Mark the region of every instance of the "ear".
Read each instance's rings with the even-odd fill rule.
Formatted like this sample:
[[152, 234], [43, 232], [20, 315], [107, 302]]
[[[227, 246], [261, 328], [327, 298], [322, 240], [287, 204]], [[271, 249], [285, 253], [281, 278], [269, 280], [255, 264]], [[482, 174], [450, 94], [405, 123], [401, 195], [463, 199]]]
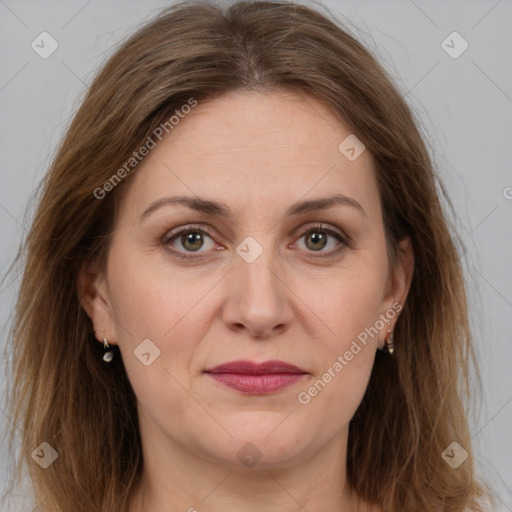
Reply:
[[[387, 311], [392, 308], [396, 311], [401, 311], [405, 304], [413, 277], [415, 262], [414, 253], [411, 238], [410, 236], [406, 236], [399, 241], [397, 253], [397, 260], [395, 266], [391, 271], [387, 281], [385, 295], [383, 303], [384, 311]], [[398, 313], [390, 323], [389, 329], [393, 330], [395, 324], [398, 318]], [[386, 333], [384, 331], [380, 345], [383, 346]]]
[[117, 337], [111, 301], [105, 277], [94, 265], [89, 264], [82, 267], [78, 272], [76, 285], [79, 302], [91, 320], [94, 330], [100, 331], [94, 333], [96, 338], [103, 343], [103, 338], [107, 338], [109, 344], [116, 344]]

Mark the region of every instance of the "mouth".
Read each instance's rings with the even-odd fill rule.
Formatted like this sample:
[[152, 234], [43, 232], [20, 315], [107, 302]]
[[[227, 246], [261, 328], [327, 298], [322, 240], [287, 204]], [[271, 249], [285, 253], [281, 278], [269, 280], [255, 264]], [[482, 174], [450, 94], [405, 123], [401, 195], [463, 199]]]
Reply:
[[281, 361], [268, 361], [261, 363], [256, 363], [249, 361], [233, 361], [233, 362], [222, 364], [204, 372], [218, 382], [228, 387], [247, 394], [256, 395], [260, 395], [272, 393], [290, 386], [304, 378], [309, 373], [294, 365]]

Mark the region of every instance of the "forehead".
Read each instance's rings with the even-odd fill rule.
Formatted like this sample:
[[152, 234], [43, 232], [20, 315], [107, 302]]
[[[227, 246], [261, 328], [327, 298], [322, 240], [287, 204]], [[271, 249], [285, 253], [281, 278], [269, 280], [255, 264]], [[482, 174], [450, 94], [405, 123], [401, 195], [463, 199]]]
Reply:
[[286, 91], [259, 93], [243, 91], [226, 94], [216, 99], [200, 102], [172, 128], [134, 171], [130, 179], [129, 202], [140, 214], [148, 204], [166, 195], [185, 195], [213, 198], [233, 206], [233, 211], [240, 211], [243, 205], [266, 210], [272, 206], [282, 204], [286, 207], [302, 198], [315, 198], [338, 193], [348, 196], [365, 205], [365, 210], [379, 214], [378, 194], [373, 167], [373, 159], [368, 151], [364, 151], [353, 161], [342, 152], [347, 137], [354, 137], [349, 127], [332, 114], [326, 106], [310, 96]]

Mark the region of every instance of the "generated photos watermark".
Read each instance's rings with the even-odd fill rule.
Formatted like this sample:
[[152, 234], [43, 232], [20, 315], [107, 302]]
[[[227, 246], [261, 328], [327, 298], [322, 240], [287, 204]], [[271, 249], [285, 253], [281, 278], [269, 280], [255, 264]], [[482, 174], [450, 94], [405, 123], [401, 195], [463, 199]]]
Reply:
[[[100, 187], [94, 189], [93, 194], [95, 198], [101, 200], [123, 179], [132, 172], [135, 167], [157, 146], [157, 142], [162, 140], [163, 136], [171, 131], [198, 103], [194, 98], [189, 98], [185, 104], [180, 107], [180, 109], [176, 109], [174, 113], [169, 119], [158, 126], [146, 140], [146, 142], [140, 147], [138, 151], [134, 151], [132, 156]], [[158, 141], [153, 140], [158, 138]]]
[[319, 379], [306, 390], [299, 393], [297, 397], [300, 404], [305, 405], [309, 404], [314, 397], [328, 385], [349, 363], [362, 349], [361, 345], [366, 346], [369, 339], [372, 339], [388, 326], [390, 322], [402, 309], [402, 305], [397, 300], [385, 313], [381, 314], [379, 319], [375, 322], [373, 326], [366, 328], [358, 334], [357, 340], [353, 340], [350, 347], [343, 355], [339, 355], [336, 360]]

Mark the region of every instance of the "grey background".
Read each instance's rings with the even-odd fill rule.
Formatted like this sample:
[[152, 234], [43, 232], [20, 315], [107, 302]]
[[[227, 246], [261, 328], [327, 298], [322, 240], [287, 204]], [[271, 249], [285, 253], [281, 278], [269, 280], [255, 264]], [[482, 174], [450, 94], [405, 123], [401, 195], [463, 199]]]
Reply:
[[[471, 304], [471, 316], [483, 378], [483, 405], [474, 409], [472, 424], [478, 469], [494, 487], [502, 511], [512, 511], [512, 343], [512, 259], [512, 184], [511, 160], [512, 118], [512, 1], [508, 0], [434, 2], [422, 0], [364, 1], [331, 0], [323, 3], [375, 54], [392, 74], [406, 99], [416, 113], [423, 131], [430, 144], [434, 162], [449, 191], [459, 219], [459, 226], [467, 249], [465, 261]], [[5, 272], [28, 225], [27, 207], [49, 163], [58, 142], [92, 78], [115, 44], [170, 2], [158, 1], [55, 1], [37, 2], [0, 0], [0, 106], [1, 110], [0, 137], [3, 146], [0, 177], [0, 275]], [[0, 349], [5, 347], [18, 278], [14, 273], [0, 288]], [[42, 31], [48, 31], [58, 43], [58, 48], [48, 59], [42, 59], [30, 46]], [[440, 45], [454, 31], [458, 31], [470, 46], [455, 60]], [[0, 443], [0, 489], [4, 489], [12, 466], [7, 456], [7, 447], [3, 437]], [[8, 419], [2, 402], [0, 409], [0, 426], [5, 426]], [[0, 387], [6, 386], [3, 365]]]

